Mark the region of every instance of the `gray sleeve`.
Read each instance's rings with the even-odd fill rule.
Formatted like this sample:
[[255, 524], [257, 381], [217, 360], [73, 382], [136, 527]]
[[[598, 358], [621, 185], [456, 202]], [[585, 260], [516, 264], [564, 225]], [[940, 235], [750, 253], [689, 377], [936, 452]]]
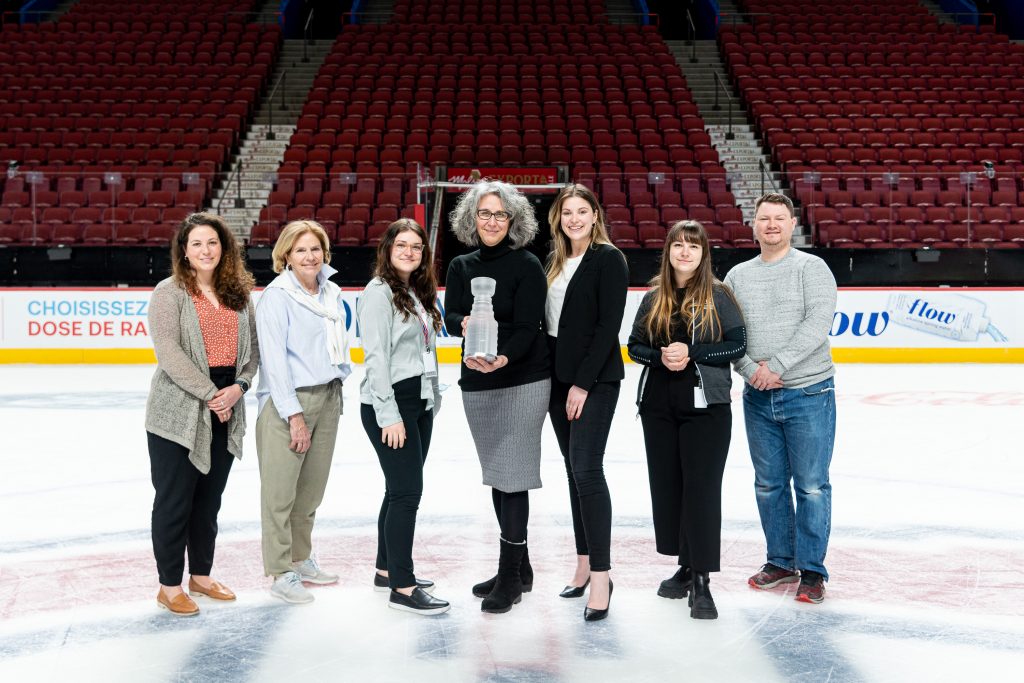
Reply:
[[[745, 352], [744, 355], [733, 361], [733, 365], [734, 369], [744, 380], [749, 381], [758, 367], [758, 363], [748, 356]], [[736, 279], [734, 276], [735, 269], [728, 271], [723, 284], [736, 295], [737, 303], [739, 300], [736, 288]], [[738, 306], [737, 312], [742, 318], [742, 307]]]
[[183, 390], [204, 401], [211, 399], [218, 390], [206, 373], [197, 366], [183, 348], [181, 336], [184, 332], [180, 323], [180, 308], [175, 290], [178, 286], [170, 282], [162, 286], [158, 285], [151, 298], [148, 321], [159, 368], [177, 385]]
[[358, 305], [358, 317], [364, 352], [364, 369], [378, 426], [382, 428], [402, 422], [391, 381], [393, 304], [381, 287], [371, 284], [363, 292]]
[[247, 324], [249, 329], [250, 349], [250, 357], [248, 362], [241, 370], [238, 375], [238, 379], [243, 379], [251, 385], [254, 377], [259, 367], [259, 348], [255, 317], [255, 308], [251, 298], [248, 299], [246, 309], [245, 324]]
[[803, 293], [805, 302], [805, 316], [790, 339], [779, 347], [783, 350], [767, 361], [770, 371], [780, 375], [807, 357], [826, 342], [832, 325], [837, 303], [837, 285], [834, 277], [823, 260], [815, 258], [806, 263], [802, 276]]

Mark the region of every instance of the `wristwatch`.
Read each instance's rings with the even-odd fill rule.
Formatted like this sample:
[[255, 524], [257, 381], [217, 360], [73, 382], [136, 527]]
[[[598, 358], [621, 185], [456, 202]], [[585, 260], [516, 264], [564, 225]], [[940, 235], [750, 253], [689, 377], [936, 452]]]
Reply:
[[243, 379], [236, 379], [235, 382], [241, 388], [243, 395], [249, 390], [250, 386], [249, 382]]

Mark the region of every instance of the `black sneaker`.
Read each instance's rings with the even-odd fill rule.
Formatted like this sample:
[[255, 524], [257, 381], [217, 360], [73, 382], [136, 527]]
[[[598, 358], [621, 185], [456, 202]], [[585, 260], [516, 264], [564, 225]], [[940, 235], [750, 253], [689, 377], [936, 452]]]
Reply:
[[795, 599], [798, 601], [816, 604], [823, 602], [825, 593], [824, 578], [820, 573], [808, 570], [803, 570], [801, 574], [800, 582]]
[[681, 599], [686, 597], [692, 586], [693, 580], [692, 570], [688, 567], [681, 566], [673, 576], [661, 582], [657, 594], [658, 596], [671, 599]]
[[409, 597], [395, 590], [391, 591], [389, 599], [389, 607], [396, 609], [424, 615], [437, 615], [446, 612], [450, 609], [450, 604], [446, 601], [435, 598], [419, 588], [415, 588]]
[[[375, 572], [374, 577], [374, 591], [379, 592], [386, 592], [390, 590], [389, 581], [387, 577]], [[435, 586], [434, 582], [427, 580], [416, 578], [416, 586], [428, 593], [432, 593]]]

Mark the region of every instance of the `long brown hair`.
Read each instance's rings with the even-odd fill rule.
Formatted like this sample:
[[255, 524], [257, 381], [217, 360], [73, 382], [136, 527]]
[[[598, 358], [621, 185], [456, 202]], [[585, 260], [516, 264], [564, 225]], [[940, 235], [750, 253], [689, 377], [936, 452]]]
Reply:
[[[409, 291], [413, 292], [432, 320], [434, 330], [439, 332], [442, 326], [441, 315], [436, 305], [437, 285], [429, 242], [425, 231], [414, 219], [402, 218], [389, 225], [378, 243], [373, 274], [387, 284], [393, 292], [393, 303], [396, 309], [403, 313], [403, 320], [408, 320], [410, 315], [415, 313], [415, 306]], [[397, 236], [409, 230], [421, 238], [423, 245], [421, 264], [410, 274], [408, 285], [403, 282], [391, 263], [391, 255]]]
[[[724, 287], [713, 273], [707, 235], [701, 224], [695, 221], [687, 220], [678, 222], [671, 227], [667, 234], [658, 275], [651, 280], [650, 285], [655, 291], [655, 300], [645, 320], [645, 324], [649, 339], [656, 343], [670, 343], [673, 320], [682, 320], [693, 339], [698, 332], [706, 332], [714, 342], [721, 339], [721, 323], [713, 298], [713, 292], [716, 287]], [[699, 245], [702, 250], [700, 262], [687, 284], [683, 300], [678, 300], [671, 258], [671, 244], [680, 242]]]
[[561, 229], [561, 213], [563, 202], [572, 197], [580, 197], [589, 204], [595, 216], [595, 222], [590, 235], [590, 249], [599, 244], [612, 244], [607, 230], [604, 212], [593, 192], [583, 184], [571, 184], [562, 188], [550, 208], [548, 216], [552, 240], [552, 250], [547, 260], [546, 274], [549, 287], [563, 270], [571, 252], [570, 240]]
[[191, 214], [181, 222], [171, 243], [172, 279], [193, 295], [199, 295], [199, 289], [195, 272], [188, 262], [186, 256], [187, 243], [191, 231], [197, 227], [206, 226], [212, 228], [217, 234], [221, 247], [221, 258], [214, 272], [214, 290], [220, 303], [234, 311], [241, 311], [247, 306], [249, 295], [255, 284], [254, 276], [246, 268], [240, 247], [224, 220], [213, 213], [200, 212]]

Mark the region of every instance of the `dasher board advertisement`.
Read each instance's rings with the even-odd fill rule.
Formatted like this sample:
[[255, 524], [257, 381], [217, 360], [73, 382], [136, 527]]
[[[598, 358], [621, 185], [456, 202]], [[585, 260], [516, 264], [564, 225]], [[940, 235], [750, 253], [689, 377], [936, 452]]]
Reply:
[[[1024, 288], [841, 288], [829, 335], [836, 362], [1024, 362]], [[155, 361], [148, 329], [148, 309], [152, 288], [0, 288], [0, 363], [151, 363]], [[361, 288], [344, 288], [343, 297], [354, 362], [363, 361], [355, 311]], [[646, 289], [633, 287], [628, 295], [619, 337], [624, 350], [636, 311]], [[437, 339], [441, 362], [459, 362], [461, 339], [443, 330]], [[441, 290], [436, 304], [444, 311], [444, 294]]]

